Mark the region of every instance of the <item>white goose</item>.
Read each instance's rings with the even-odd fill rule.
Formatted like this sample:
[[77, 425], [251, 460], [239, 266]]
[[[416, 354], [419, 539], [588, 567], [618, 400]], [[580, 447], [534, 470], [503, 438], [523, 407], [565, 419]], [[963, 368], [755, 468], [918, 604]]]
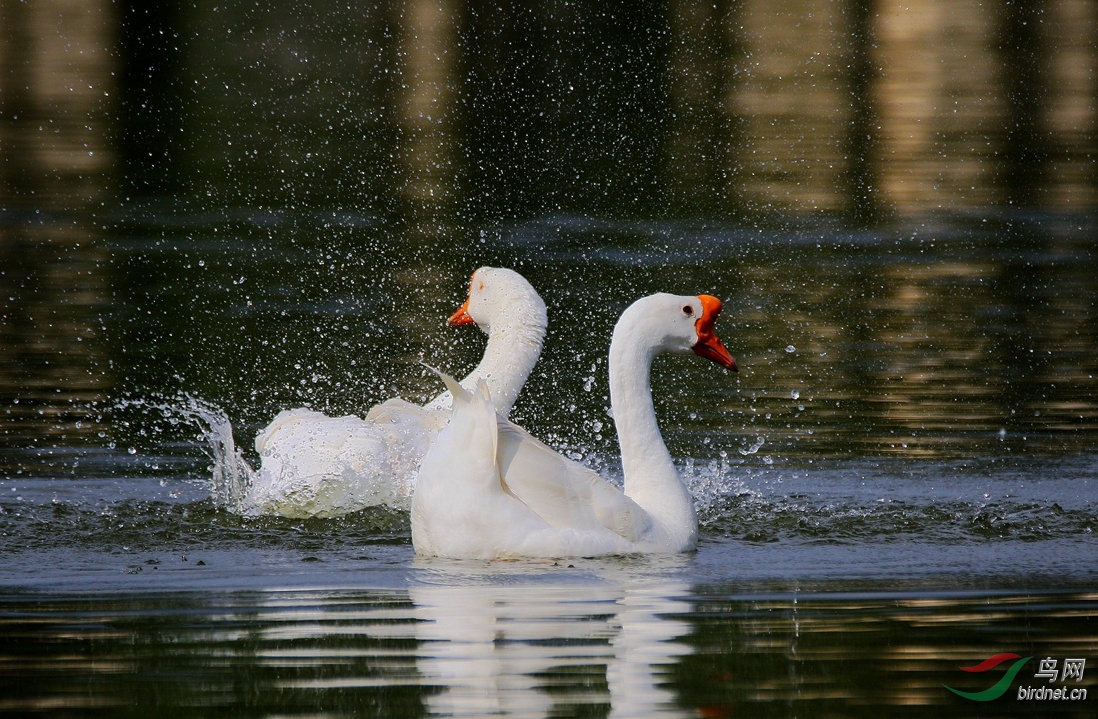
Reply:
[[[333, 417], [305, 408], [284, 410], [256, 437], [255, 446], [261, 460], [261, 468], [253, 475], [242, 505], [246, 514], [275, 514], [293, 517], [336, 516], [382, 504], [407, 509], [420, 461], [448, 419], [453, 396], [447, 390], [422, 407], [396, 398], [373, 407], [364, 419], [356, 416]], [[461, 384], [469, 389], [484, 381], [497, 400], [500, 413], [507, 415], [540, 354], [547, 324], [546, 307], [540, 296], [522, 276], [509, 269], [482, 267], [473, 274], [466, 302], [448, 319], [451, 325], [476, 324], [489, 335], [482, 360]]]
[[453, 417], [423, 460], [412, 501], [411, 528], [416, 554], [457, 558], [489, 558], [527, 556], [552, 557], [690, 551], [697, 545], [697, 522], [693, 500], [679, 477], [658, 428], [649, 383], [651, 363], [656, 354], [694, 352], [735, 372], [737, 365], [712, 328], [722, 304], [716, 297], [658, 294], [640, 299], [625, 310], [614, 329], [609, 356], [611, 406], [620, 441], [624, 478], [624, 493], [584, 466], [567, 460], [517, 426], [496, 414], [490, 387], [480, 382], [475, 392], [464, 391], [452, 378], [440, 374], [454, 395]]

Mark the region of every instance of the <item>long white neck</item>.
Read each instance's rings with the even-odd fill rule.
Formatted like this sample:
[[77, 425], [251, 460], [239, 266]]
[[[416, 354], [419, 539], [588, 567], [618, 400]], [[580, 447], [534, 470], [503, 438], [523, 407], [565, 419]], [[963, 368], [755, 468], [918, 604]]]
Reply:
[[[547, 317], [544, 303], [538, 298], [531, 298], [527, 301], [517, 302], [501, 314], [488, 329], [488, 340], [481, 362], [459, 383], [469, 391], [475, 390], [477, 381], [482, 378], [487, 382], [493, 403], [499, 413], [504, 417], [508, 415], [540, 355], [547, 327]], [[425, 406], [431, 409], [449, 409], [452, 405], [452, 395], [448, 391], [439, 395]]]
[[643, 325], [628, 322], [625, 315], [614, 329], [609, 356], [609, 377], [611, 404], [620, 444], [626, 494], [649, 513], [656, 525], [666, 536], [670, 552], [693, 548], [696, 542], [697, 524], [693, 500], [679, 477], [658, 427], [650, 386], [650, 369], [656, 351], [643, 335]]

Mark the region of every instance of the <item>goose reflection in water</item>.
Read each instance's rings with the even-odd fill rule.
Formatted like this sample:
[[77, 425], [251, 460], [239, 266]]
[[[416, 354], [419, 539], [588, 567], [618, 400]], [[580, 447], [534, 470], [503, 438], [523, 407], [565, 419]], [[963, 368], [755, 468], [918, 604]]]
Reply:
[[[561, 713], [560, 705], [611, 705], [610, 717], [687, 716], [662, 675], [692, 648], [675, 640], [689, 633], [689, 624], [674, 617], [690, 610], [689, 604], [674, 597], [689, 596], [689, 587], [678, 582], [628, 576], [618, 571], [597, 571], [594, 579], [589, 572], [563, 569], [570, 574], [561, 581], [544, 577], [548, 566], [535, 562], [514, 564], [500, 576], [482, 563], [471, 564], [417, 559], [421, 568], [430, 568], [409, 588], [416, 618], [417, 670], [425, 684], [437, 686], [441, 691], [426, 698], [430, 713], [438, 715], [543, 717]], [[585, 673], [587, 681], [576, 680]]]

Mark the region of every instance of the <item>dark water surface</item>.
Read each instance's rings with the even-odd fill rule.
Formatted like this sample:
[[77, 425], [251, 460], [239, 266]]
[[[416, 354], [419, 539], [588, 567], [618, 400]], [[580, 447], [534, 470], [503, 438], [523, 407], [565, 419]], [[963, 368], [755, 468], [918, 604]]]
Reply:
[[[41, 3], [0, 2], [0, 714], [21, 717], [802, 716], [1094, 716], [1098, 652], [1098, 182], [1096, 178], [1098, 15], [1094, 1], [718, 2], [492, 4], [479, 2]], [[711, 293], [726, 301], [717, 329], [742, 369], [736, 376], [685, 358], [663, 358], [652, 377], [662, 431], [695, 498], [702, 524], [699, 551], [685, 556], [484, 563], [416, 560], [406, 514], [379, 508], [328, 521], [238, 517], [213, 501], [211, 423], [228, 421], [247, 461], [256, 431], [289, 406], [358, 414], [393, 396], [422, 401], [440, 389], [420, 360], [461, 375], [479, 359], [484, 336], [443, 322], [462, 300], [471, 271], [486, 263], [520, 270], [547, 300], [550, 325], [544, 352], [511, 416], [542, 439], [614, 480], [621, 478], [605, 373], [610, 329], [624, 306], [648, 292]], [[1017, 698], [1038, 687], [1066, 692], [1067, 699]], [[1002, 653], [1018, 655], [984, 671], [961, 671]]]
[[[1035, 676], [1039, 660], [1091, 658], [1095, 649], [1098, 396], [1094, 313], [1098, 267], [1085, 221], [1047, 218], [944, 224], [858, 234], [821, 225], [764, 229], [691, 223], [615, 224], [564, 218], [494, 227], [476, 235], [469, 257], [409, 253], [406, 261], [389, 226], [355, 217], [254, 213], [180, 214], [149, 206], [114, 217], [64, 250], [38, 234], [68, 230], [69, 222], [49, 219], [23, 224], [38, 249], [4, 271], [10, 294], [9, 347], [0, 496], [0, 710], [15, 715], [343, 716], [502, 715], [690, 716], [779, 715], [987, 715], [988, 706], [948, 691], [985, 691], [1008, 665], [974, 675], [958, 670], [1005, 651], [1031, 658], [993, 706], [995, 714], [1089, 716], [1091, 699], [1043, 703], [1016, 698], [1019, 687], [1093, 688], [1092, 675], [1053, 683]], [[308, 404], [332, 413], [360, 412], [389, 395], [424, 398], [436, 388], [417, 362], [420, 355], [460, 372], [475, 363], [484, 339], [442, 323], [461, 300], [469, 268], [487, 262], [518, 267], [544, 295], [551, 321], [546, 350], [514, 412], [529, 429], [613, 478], [620, 477], [603, 360], [611, 325], [630, 298], [659, 289], [714, 292], [728, 301], [717, 327], [743, 368], [736, 376], [679, 357], [660, 362], [653, 382], [663, 430], [700, 507], [702, 539], [698, 553], [681, 557], [495, 563], [424, 561], [413, 557], [407, 515], [380, 508], [336, 520], [243, 519], [214, 505], [204, 421], [219, 410], [229, 416], [247, 457], [255, 432], [281, 408]]]

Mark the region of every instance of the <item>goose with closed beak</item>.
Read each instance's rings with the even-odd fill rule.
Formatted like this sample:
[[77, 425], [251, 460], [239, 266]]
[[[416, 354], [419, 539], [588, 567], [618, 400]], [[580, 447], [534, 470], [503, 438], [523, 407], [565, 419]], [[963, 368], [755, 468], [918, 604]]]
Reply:
[[662, 353], [695, 353], [735, 372], [737, 365], [713, 329], [722, 304], [716, 297], [658, 294], [640, 299], [626, 309], [614, 328], [609, 355], [611, 407], [620, 442], [625, 490], [620, 490], [584, 466], [566, 459], [497, 413], [491, 387], [480, 381], [472, 393], [439, 372], [453, 394], [453, 417], [423, 460], [412, 501], [411, 521], [413, 545], [418, 555], [460, 558], [555, 557], [691, 551], [697, 544], [697, 521], [693, 500], [677, 472], [657, 425], [649, 379], [653, 358]]

